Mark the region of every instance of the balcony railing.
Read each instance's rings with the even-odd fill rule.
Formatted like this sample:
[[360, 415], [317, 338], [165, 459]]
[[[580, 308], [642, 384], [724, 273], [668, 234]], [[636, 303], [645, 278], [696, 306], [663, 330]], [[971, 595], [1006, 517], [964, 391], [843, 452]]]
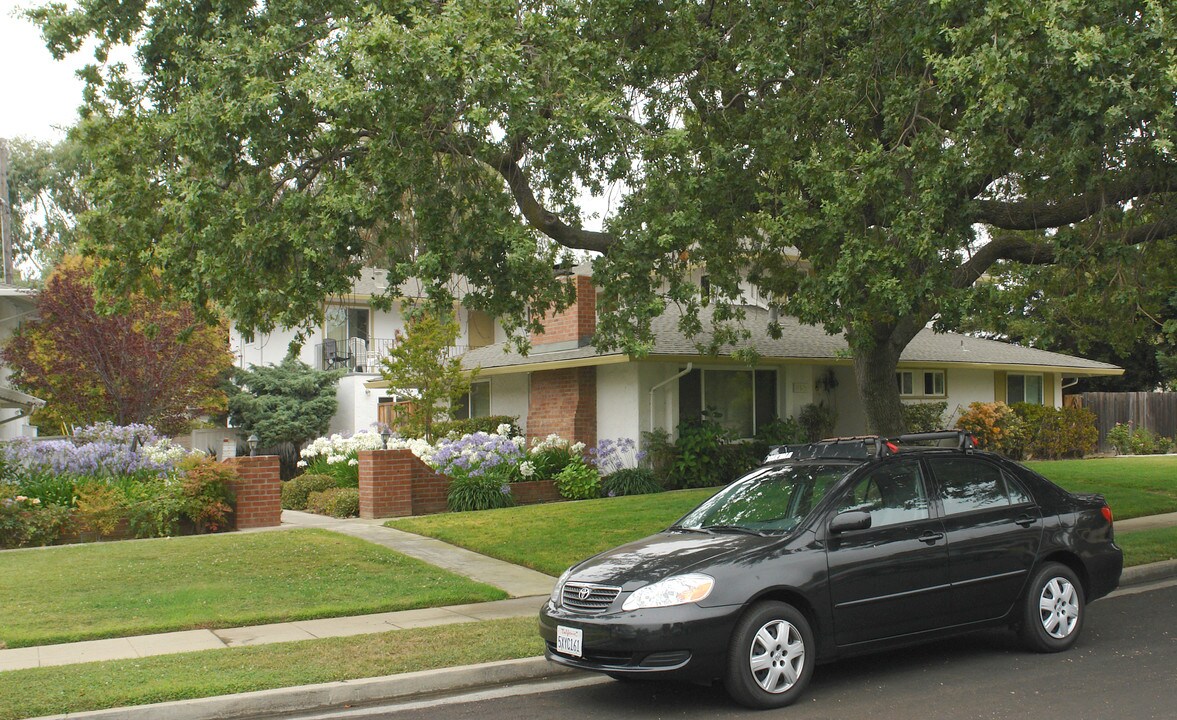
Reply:
[[[325, 370], [346, 369], [349, 373], [366, 374], [379, 374], [381, 362], [398, 342], [397, 338], [349, 338], [345, 344], [329, 340], [318, 345], [318, 356], [321, 368]], [[468, 346], [461, 345], [448, 347], [444, 355], [447, 359], [468, 352]]]

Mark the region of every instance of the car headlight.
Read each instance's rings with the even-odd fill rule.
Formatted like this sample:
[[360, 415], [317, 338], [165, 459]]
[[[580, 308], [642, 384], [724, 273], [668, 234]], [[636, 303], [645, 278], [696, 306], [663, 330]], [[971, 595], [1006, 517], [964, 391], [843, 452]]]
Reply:
[[551, 593], [550, 600], [551, 604], [555, 607], [559, 607], [561, 599], [562, 591], [564, 585], [571, 575], [572, 568], [568, 568], [558, 579], [555, 584]]
[[701, 601], [708, 597], [714, 586], [714, 578], [699, 572], [671, 577], [640, 588], [632, 593], [624, 602], [622, 608], [626, 611], [648, 608], [667, 607]]

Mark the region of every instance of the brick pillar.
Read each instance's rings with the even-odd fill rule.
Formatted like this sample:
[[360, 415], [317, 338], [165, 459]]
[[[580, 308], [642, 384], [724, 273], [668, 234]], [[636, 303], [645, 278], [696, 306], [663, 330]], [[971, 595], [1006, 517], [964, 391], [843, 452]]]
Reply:
[[597, 388], [596, 367], [581, 367], [556, 370], [532, 372], [527, 421], [527, 438], [544, 437], [552, 433], [574, 442], [579, 441], [590, 447], [596, 445]]
[[369, 519], [412, 515], [413, 474], [416, 464], [423, 464], [410, 450], [362, 450], [358, 452], [359, 468], [359, 514], [361, 518]]
[[230, 457], [223, 462], [230, 466], [241, 479], [231, 484], [236, 500], [236, 510], [235, 517], [237, 529], [278, 526], [281, 522], [281, 489], [280, 462], [278, 456]]

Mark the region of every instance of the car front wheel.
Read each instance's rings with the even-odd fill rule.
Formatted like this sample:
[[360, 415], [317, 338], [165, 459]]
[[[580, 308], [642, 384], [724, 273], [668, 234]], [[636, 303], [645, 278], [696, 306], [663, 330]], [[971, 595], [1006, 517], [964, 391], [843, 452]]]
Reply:
[[1029, 587], [1025, 600], [1021, 631], [1023, 641], [1030, 649], [1040, 652], [1059, 652], [1069, 649], [1077, 640], [1082, 627], [1085, 608], [1083, 589], [1075, 573], [1068, 567], [1059, 563], [1046, 563], [1035, 575]]
[[732, 698], [746, 706], [759, 709], [783, 707], [795, 701], [805, 689], [813, 673], [815, 646], [811, 628], [804, 615], [795, 608], [785, 603], [772, 601], [756, 604], [737, 622], [729, 646], [725, 685]]

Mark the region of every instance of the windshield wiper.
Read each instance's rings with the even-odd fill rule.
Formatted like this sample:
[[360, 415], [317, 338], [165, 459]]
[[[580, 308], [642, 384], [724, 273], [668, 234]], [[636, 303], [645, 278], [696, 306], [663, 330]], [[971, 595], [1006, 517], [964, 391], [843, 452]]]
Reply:
[[669, 527], [668, 530], [670, 531], [691, 532], [695, 532], [707, 534], [712, 534], [712, 532], [709, 528], [695, 527], [689, 527], [675, 524]]
[[764, 537], [767, 535], [763, 532], [742, 526], [727, 524], [721, 524], [719, 525], [709, 525], [702, 528], [703, 530], [712, 531], [727, 531], [727, 530]]

